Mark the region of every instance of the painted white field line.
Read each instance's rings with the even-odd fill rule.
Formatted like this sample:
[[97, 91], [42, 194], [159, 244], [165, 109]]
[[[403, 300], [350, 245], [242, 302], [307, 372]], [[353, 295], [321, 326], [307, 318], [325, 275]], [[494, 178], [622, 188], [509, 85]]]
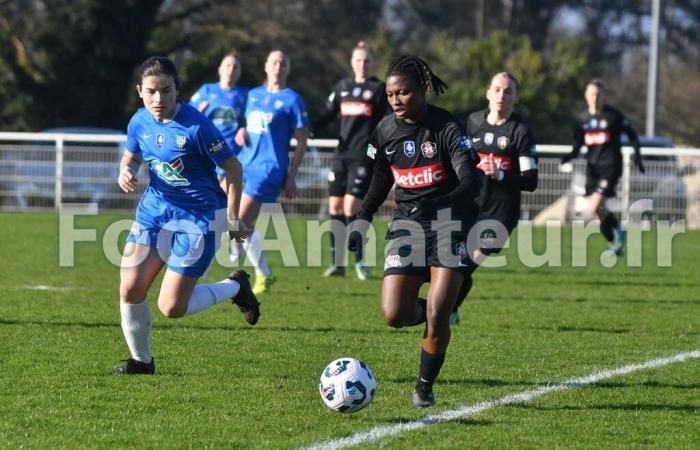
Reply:
[[447, 411], [417, 420], [394, 425], [377, 427], [368, 431], [357, 433], [348, 437], [320, 443], [308, 448], [308, 450], [334, 450], [362, 444], [399, 434], [404, 432], [421, 428], [440, 422], [450, 421], [474, 415], [499, 406], [503, 406], [525, 402], [546, 394], [595, 383], [610, 378], [629, 374], [640, 370], [657, 368], [694, 358], [700, 358], [700, 350], [681, 353], [670, 357], [651, 360], [638, 364], [634, 364], [615, 369], [604, 370], [585, 376], [572, 379], [556, 385], [545, 386], [540, 388], [509, 395], [496, 400], [484, 402], [472, 405], [467, 405], [455, 410]]

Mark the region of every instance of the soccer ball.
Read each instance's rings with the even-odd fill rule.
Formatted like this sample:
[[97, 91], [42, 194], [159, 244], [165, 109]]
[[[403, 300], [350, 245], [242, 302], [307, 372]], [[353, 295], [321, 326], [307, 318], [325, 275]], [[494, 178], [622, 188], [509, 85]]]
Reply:
[[324, 369], [320, 377], [319, 392], [324, 403], [331, 409], [338, 412], [347, 413], [357, 412], [369, 404], [374, 395], [376, 387], [376, 380], [371, 370], [365, 363], [353, 358], [347, 357], [334, 360]]

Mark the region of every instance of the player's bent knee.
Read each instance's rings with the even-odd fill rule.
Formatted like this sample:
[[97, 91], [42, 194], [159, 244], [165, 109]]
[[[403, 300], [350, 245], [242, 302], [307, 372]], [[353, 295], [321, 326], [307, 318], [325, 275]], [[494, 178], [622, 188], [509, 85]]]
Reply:
[[187, 305], [183, 306], [179, 305], [175, 302], [168, 301], [164, 301], [159, 299], [158, 305], [159, 309], [164, 316], [168, 318], [179, 318], [184, 316], [187, 309]]

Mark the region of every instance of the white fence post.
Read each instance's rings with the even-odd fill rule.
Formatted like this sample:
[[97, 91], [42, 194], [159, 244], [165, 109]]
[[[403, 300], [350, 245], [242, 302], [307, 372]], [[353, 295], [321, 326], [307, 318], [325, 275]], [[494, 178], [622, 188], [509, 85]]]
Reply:
[[55, 172], [55, 183], [54, 202], [54, 206], [57, 211], [60, 209], [62, 201], [63, 179], [64, 146], [64, 142], [63, 137], [59, 135], [56, 139]]
[[629, 208], [630, 200], [630, 185], [631, 163], [631, 149], [628, 147], [623, 147], [622, 150], [623, 161], [622, 174], [622, 194], [620, 215], [624, 218]]

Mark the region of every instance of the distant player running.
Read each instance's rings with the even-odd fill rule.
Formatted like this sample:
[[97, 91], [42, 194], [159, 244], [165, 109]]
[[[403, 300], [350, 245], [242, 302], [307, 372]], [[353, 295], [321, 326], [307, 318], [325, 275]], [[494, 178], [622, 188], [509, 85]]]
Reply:
[[[375, 164], [373, 178], [348, 239], [349, 250], [354, 251], [364, 240], [367, 224], [386, 198], [395, 182], [396, 210], [386, 238], [391, 241], [385, 261], [381, 301], [384, 318], [390, 326], [398, 328], [426, 323], [420, 361], [419, 375], [412, 398], [414, 407], [426, 407], [435, 405], [433, 385], [443, 364], [450, 338], [449, 319], [467, 267], [467, 255], [462, 219], [475, 217], [477, 207], [473, 202], [478, 193], [476, 162], [469, 139], [455, 117], [447, 111], [426, 103], [426, 91], [442, 93], [447, 86], [432, 71], [426, 62], [416, 56], [406, 55], [392, 59], [387, 72], [386, 90], [389, 103], [394, 113], [383, 118], [370, 138], [368, 154]], [[429, 277], [431, 281], [427, 301], [418, 301], [419, 288]], [[446, 209], [456, 222], [448, 220], [437, 221], [437, 212]]]
[[[303, 99], [297, 92], [287, 86], [287, 80], [291, 67], [290, 57], [282, 50], [274, 50], [269, 53], [265, 65], [266, 80], [264, 85], [253, 89], [249, 92], [246, 110], [246, 126], [239, 129], [236, 136], [236, 142], [243, 147], [239, 156], [244, 172], [244, 186], [241, 204], [240, 219], [252, 229], [259, 214], [262, 204], [276, 202], [280, 192], [283, 188], [287, 198], [294, 198], [297, 192], [296, 177], [307, 147], [308, 127], [308, 117]], [[267, 291], [275, 280], [264, 256], [262, 238], [258, 232], [254, 231], [244, 244], [248, 256], [255, 267], [256, 278], [253, 290], [256, 295]], [[293, 135], [298, 140], [292, 161], [289, 160], [290, 140]]]
[[618, 219], [605, 207], [605, 199], [616, 196], [616, 187], [622, 172], [621, 134], [626, 133], [634, 149], [634, 163], [643, 174], [645, 170], [640, 150], [640, 145], [637, 134], [623, 114], [603, 101], [604, 88], [601, 79], [592, 79], [586, 86], [585, 97], [588, 108], [581, 115], [574, 129], [574, 143], [572, 151], [562, 159], [561, 171], [570, 173], [571, 167], [568, 162], [577, 157], [582, 146], [587, 146], [587, 177], [585, 191], [588, 202], [586, 214], [591, 217], [595, 215], [600, 221], [600, 230], [608, 242], [611, 250], [620, 256], [624, 247], [624, 233]]
[[480, 159], [478, 166], [481, 182], [480, 205], [477, 223], [479, 240], [487, 246], [474, 249], [473, 258], [474, 264], [470, 264], [470, 270], [466, 272], [451, 321], [452, 325], [458, 322], [457, 309], [467, 296], [472, 286], [472, 274], [488, 255], [500, 252], [507, 238], [517, 225], [521, 211], [521, 191], [533, 192], [538, 184], [538, 162], [535, 142], [532, 131], [525, 121], [513, 109], [518, 100], [518, 83], [515, 77], [506, 71], [494, 75], [486, 92], [489, 108], [470, 114], [467, 123], [467, 131], [472, 137], [473, 146]]
[[[352, 52], [351, 63], [354, 77], [341, 80], [330, 94], [324, 111], [313, 123], [311, 129], [316, 132], [341, 114], [339, 145], [334, 153], [329, 180], [329, 211], [333, 226], [331, 236], [332, 265], [324, 272], [324, 276], [345, 276], [345, 225], [353, 220], [367, 191], [372, 176], [373, 162], [365, 153], [371, 133], [379, 122], [390, 110], [387, 102], [384, 83], [371, 75], [374, 58], [372, 50], [363, 42], [359, 42]], [[363, 281], [370, 277], [369, 269], [364, 265], [361, 246], [357, 249], [355, 269], [357, 277]]]
[[[222, 213], [232, 238], [241, 240], [251, 233], [237, 220], [241, 189], [241, 166], [219, 132], [205, 116], [191, 106], [177, 101], [179, 83], [175, 65], [167, 58], [151, 57], [140, 66], [137, 90], [144, 104], [130, 120], [127, 133], [127, 150], [122, 157], [118, 182], [121, 189], [127, 193], [136, 191], [138, 169], [143, 160], [149, 167], [149, 184], [140, 200], [121, 263], [120, 298], [121, 325], [131, 356], [116, 372], [123, 374], [152, 374], [156, 371], [150, 345], [151, 318], [147, 293], [164, 265], [168, 266], [160, 287], [158, 307], [166, 317], [177, 318], [197, 313], [229, 299], [239, 306], [249, 324], [254, 325], [260, 316], [259, 304], [252, 292], [246, 272], [240, 271], [217, 283], [196, 285], [210, 264], [220, 241], [220, 232], [212, 231], [211, 224], [217, 224], [217, 212]], [[220, 187], [215, 174], [215, 165], [222, 167], [226, 174], [226, 194]]]

